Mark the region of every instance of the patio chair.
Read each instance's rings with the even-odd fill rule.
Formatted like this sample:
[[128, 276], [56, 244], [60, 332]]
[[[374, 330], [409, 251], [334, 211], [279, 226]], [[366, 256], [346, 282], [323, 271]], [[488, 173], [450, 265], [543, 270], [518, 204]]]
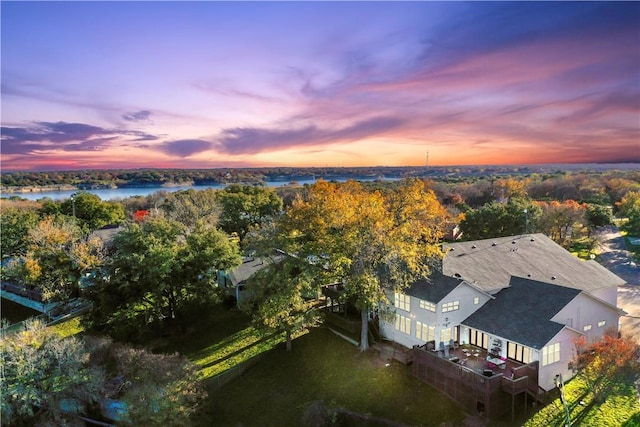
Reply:
[[455, 350], [456, 349], [459, 347], [457, 342], [452, 339], [450, 339], [449, 342], [449, 346], [453, 349]]

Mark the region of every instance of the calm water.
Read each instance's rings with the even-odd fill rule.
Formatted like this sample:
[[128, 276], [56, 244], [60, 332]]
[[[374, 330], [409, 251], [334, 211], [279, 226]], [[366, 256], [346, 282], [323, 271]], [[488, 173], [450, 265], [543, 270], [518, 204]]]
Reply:
[[[124, 188], [106, 189], [86, 190], [87, 192], [98, 195], [103, 200], [112, 200], [123, 199], [134, 196], [146, 196], [159, 191], [172, 192], [191, 189], [198, 190], [213, 189], [220, 189], [225, 187], [221, 183], [214, 185], [190, 186], [161, 187], [161, 186], [137, 188]], [[37, 200], [47, 197], [56, 200], [67, 199], [78, 190], [66, 190], [64, 191], [54, 191], [27, 193], [23, 193], [3, 194], [2, 197], [16, 196], [30, 200]], [[264, 183], [269, 187], [281, 187], [289, 185], [290, 181], [268, 181]], [[312, 184], [317, 180], [313, 179], [303, 179], [294, 181], [299, 185]], [[347, 181], [347, 178], [337, 178], [334, 180], [342, 182]], [[373, 181], [373, 178], [357, 179], [360, 181]], [[396, 178], [386, 178], [383, 180], [399, 180]]]

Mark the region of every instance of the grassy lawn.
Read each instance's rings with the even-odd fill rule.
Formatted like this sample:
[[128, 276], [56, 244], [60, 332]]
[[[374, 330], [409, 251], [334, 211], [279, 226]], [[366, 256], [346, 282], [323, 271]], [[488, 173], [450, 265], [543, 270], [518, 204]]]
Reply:
[[[615, 385], [602, 403], [598, 405], [593, 400], [593, 396], [588, 390], [586, 383], [578, 376], [565, 384], [565, 395], [568, 404], [572, 425], [577, 425], [607, 427], [636, 427], [640, 426], [640, 404], [634, 386], [632, 382], [620, 382]], [[525, 427], [543, 427], [564, 426], [565, 415], [563, 407], [558, 398], [538, 412], [525, 423]]]
[[[282, 337], [265, 337], [249, 326], [249, 319], [237, 310], [212, 306], [185, 334], [167, 337], [150, 344], [155, 352], [181, 352], [200, 367], [203, 377], [208, 380], [258, 355], [260, 360], [238, 377], [219, 388], [214, 381], [208, 381], [209, 396], [201, 412], [194, 420], [195, 425], [238, 426], [299, 425], [306, 408], [313, 402], [321, 401], [329, 407], [340, 407], [356, 412], [415, 426], [459, 425], [466, 416], [457, 405], [433, 389], [412, 377], [409, 368], [398, 363], [385, 364], [373, 353], [361, 354], [356, 347], [339, 338], [325, 328], [319, 328], [295, 338], [292, 352], [285, 351]], [[65, 336], [82, 332], [78, 319], [72, 319], [52, 327]]]
[[418, 426], [440, 425], [444, 422], [459, 422], [465, 417], [458, 406], [429, 387], [412, 377], [408, 367], [395, 363], [386, 366], [374, 354], [360, 354], [356, 347], [337, 337], [325, 328], [318, 328], [296, 339], [291, 352], [285, 352], [283, 343], [264, 355], [260, 362], [240, 377], [218, 390], [211, 393], [205, 408], [198, 421], [198, 425], [233, 425], [254, 426], [277, 425], [298, 425], [308, 405], [315, 401], [321, 401], [330, 406], [346, 408], [353, 411]]

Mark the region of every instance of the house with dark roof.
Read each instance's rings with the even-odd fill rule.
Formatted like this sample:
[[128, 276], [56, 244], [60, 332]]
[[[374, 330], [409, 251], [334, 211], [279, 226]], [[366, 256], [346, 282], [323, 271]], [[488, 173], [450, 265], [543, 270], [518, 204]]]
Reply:
[[[617, 331], [619, 316], [624, 313], [617, 308], [617, 287], [626, 282], [596, 262], [579, 260], [542, 233], [443, 244], [442, 272], [434, 272], [429, 279], [419, 280], [389, 298], [392, 304], [380, 311], [393, 314], [381, 317], [381, 331], [384, 337], [414, 351], [414, 374], [440, 388], [456, 400], [467, 399], [464, 390], [478, 386], [475, 396], [467, 404], [498, 411], [496, 402], [501, 402], [500, 389], [512, 394], [529, 393], [534, 397], [555, 387], [554, 380], [559, 373], [566, 380], [574, 375], [571, 362], [575, 353], [574, 339], [585, 335], [590, 342], [611, 330]], [[478, 378], [462, 383], [463, 371], [468, 373], [501, 377], [502, 385]], [[450, 356], [449, 346], [463, 346], [465, 351]], [[446, 372], [449, 368], [462, 373], [451, 376]], [[445, 364], [436, 360], [446, 356]], [[455, 386], [446, 382], [458, 381]]]

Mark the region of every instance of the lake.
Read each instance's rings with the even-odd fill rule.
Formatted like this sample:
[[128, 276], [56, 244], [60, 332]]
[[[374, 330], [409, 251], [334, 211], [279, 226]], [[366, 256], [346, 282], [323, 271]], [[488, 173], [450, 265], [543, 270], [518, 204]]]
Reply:
[[[82, 190], [99, 196], [103, 200], [116, 200], [136, 196], [146, 196], [159, 191], [172, 192], [191, 189], [197, 190], [214, 189], [221, 189], [226, 186], [223, 184], [214, 184], [212, 185], [176, 186], [166, 187], [160, 186], [100, 189]], [[38, 200], [47, 197], [56, 200], [62, 200], [67, 199], [79, 190], [63, 190], [61, 191], [47, 191], [28, 193], [12, 193], [3, 194], [2, 197], [6, 197], [15, 196], [30, 200]], [[290, 185], [291, 181], [266, 181], [265, 185], [269, 187], [281, 187]], [[401, 178], [359, 178], [358, 181], [373, 181], [377, 179], [388, 181], [394, 181]], [[316, 182], [316, 179], [310, 179], [295, 180], [296, 185], [312, 184]], [[352, 178], [334, 178], [333, 180], [340, 182], [344, 182]]]

